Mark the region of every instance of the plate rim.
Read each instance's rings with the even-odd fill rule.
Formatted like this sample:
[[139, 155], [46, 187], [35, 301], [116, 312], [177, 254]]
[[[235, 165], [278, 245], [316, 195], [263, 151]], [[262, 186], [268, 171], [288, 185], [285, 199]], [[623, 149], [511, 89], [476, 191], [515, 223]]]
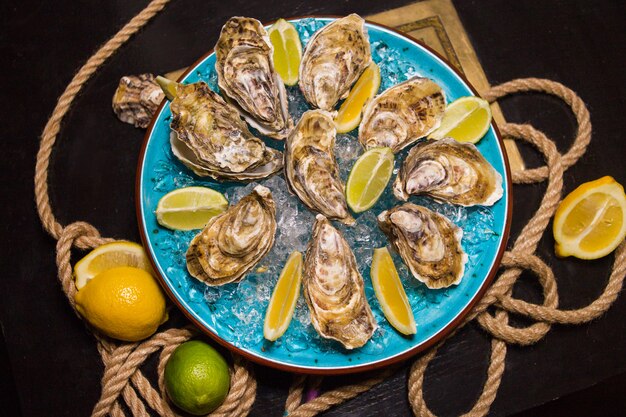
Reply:
[[[483, 283], [465, 307], [452, 320], [429, 339], [399, 354], [368, 364], [352, 365], [328, 368], [320, 368], [294, 365], [268, 359], [247, 351], [225, 340], [196, 319], [186, 307], [182, 305], [161, 274], [150, 249], [145, 251], [160, 285], [177, 308], [204, 334], [231, 352], [236, 353], [255, 363], [283, 371], [305, 374], [322, 375], [336, 375], [360, 373], [382, 368], [401, 362], [427, 350], [451, 334], [467, 316], [476, 304], [481, 300], [495, 278], [508, 243], [512, 220], [512, 176], [505, 145], [501, 134], [493, 118], [491, 122], [502, 155], [506, 181], [507, 206], [505, 210], [505, 222], [501, 242], [491, 267]], [[135, 185], [135, 208], [140, 238], [144, 248], [150, 248], [142, 213], [141, 180], [148, 142], [153, 132], [155, 123], [167, 102], [165, 97], [156, 110], [145, 132], [137, 163]], [[364, 19], [367, 24], [389, 31], [418, 45], [439, 59], [457, 76], [466, 84], [475, 96], [481, 97], [477, 90], [462, 73], [437, 51], [417, 39], [394, 28]], [[212, 48], [186, 68], [176, 81], [180, 81], [190, 73], [214, 52]], [[291, 16], [283, 19], [289, 21], [309, 18], [338, 19], [346, 16], [327, 14]], [[263, 23], [264, 27], [274, 24], [279, 18]]]

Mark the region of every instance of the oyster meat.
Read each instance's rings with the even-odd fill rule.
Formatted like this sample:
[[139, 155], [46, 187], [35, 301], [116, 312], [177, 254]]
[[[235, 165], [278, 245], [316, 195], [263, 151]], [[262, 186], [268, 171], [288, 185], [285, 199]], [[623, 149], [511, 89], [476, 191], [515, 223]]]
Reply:
[[379, 213], [378, 220], [380, 228], [387, 236], [393, 247], [399, 254], [410, 270], [413, 276], [431, 289], [443, 288], [458, 284], [462, 279], [468, 258], [461, 246], [463, 231], [444, 216], [424, 207], [410, 202]]
[[349, 246], [339, 231], [333, 227], [329, 220], [318, 214], [313, 229], [313, 234], [307, 250], [303, 271], [303, 280], [304, 296], [310, 311], [311, 322], [316, 330], [322, 337], [339, 341], [347, 350], [363, 346], [371, 337], [377, 325], [365, 295], [363, 279], [357, 269], [355, 258]]
[[215, 66], [218, 76], [218, 82], [220, 89], [238, 108], [249, 124], [264, 134], [277, 139], [284, 139], [287, 135], [293, 124], [288, 112], [288, 101], [284, 84], [274, 67], [273, 60], [273, 49], [268, 35], [262, 24], [257, 19], [242, 17], [231, 17], [223, 27], [215, 48], [216, 60]]
[[503, 196], [502, 177], [487, 161], [473, 144], [467, 143], [460, 143], [450, 137], [439, 140], [425, 141], [418, 144], [411, 149], [400, 170], [393, 185], [394, 195], [399, 199], [406, 201], [411, 194], [426, 194], [438, 200], [464, 206], [482, 205], [491, 206]]
[[364, 20], [356, 14], [352, 14], [334, 21], [316, 32], [311, 38], [306, 46], [299, 69], [299, 86], [306, 100], [315, 107], [325, 110], [332, 110], [338, 101], [348, 95], [350, 88], [355, 82], [371, 61], [370, 47]]
[[359, 140], [364, 147], [368, 149], [375, 147], [389, 147], [396, 153], [421, 138], [426, 136], [440, 126], [446, 105], [445, 94], [439, 85], [427, 78], [415, 77], [388, 89], [376, 97], [366, 106], [359, 128]]
[[285, 177], [291, 191], [296, 194], [305, 205], [329, 218], [338, 220], [351, 226], [355, 221], [348, 211], [347, 205], [344, 193], [344, 186], [339, 176], [339, 171], [334, 154], [336, 130], [331, 113], [321, 110], [311, 110], [304, 113], [300, 120], [287, 139], [285, 145]]
[[169, 93], [176, 93], [170, 105], [172, 116], [170, 141], [173, 154], [184, 164], [200, 176], [208, 176], [220, 180], [254, 180], [268, 177], [281, 169], [283, 164], [282, 152], [266, 147], [262, 141], [252, 135], [236, 109], [227, 103], [203, 82], [186, 85], [169, 82], [165, 89]]
[[202, 231], [192, 239], [186, 254], [187, 268], [192, 276], [210, 286], [217, 286], [232, 282], [238, 281], [266, 255], [273, 245], [276, 229], [275, 210], [275, 204], [269, 189], [259, 185], [253, 191], [223, 213], [212, 218]]

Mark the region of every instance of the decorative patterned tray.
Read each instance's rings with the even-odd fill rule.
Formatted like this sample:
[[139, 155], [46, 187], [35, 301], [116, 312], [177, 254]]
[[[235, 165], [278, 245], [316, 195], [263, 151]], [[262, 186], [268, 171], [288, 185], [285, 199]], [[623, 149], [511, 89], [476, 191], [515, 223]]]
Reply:
[[[507, 240], [511, 217], [510, 175], [502, 141], [494, 124], [477, 148], [503, 177], [504, 197], [493, 206], [466, 208], [437, 203], [426, 197], [414, 197], [410, 199], [445, 215], [465, 231], [462, 244], [469, 257], [463, 281], [457, 286], [441, 290], [430, 290], [413, 278], [398, 256], [394, 255], [394, 260], [412, 306], [417, 325], [417, 334], [412, 337], [403, 336], [393, 329], [386, 320], [373, 291], [369, 274], [373, 249], [388, 244], [376, 223], [376, 214], [399, 203], [392, 195], [390, 182], [382, 197], [371, 210], [356, 216], [357, 224], [351, 228], [335, 223], [350, 244], [365, 282], [367, 297], [379, 326], [370, 341], [363, 348], [347, 351], [335, 342], [320, 338], [311, 324], [306, 304], [300, 296], [290, 327], [278, 341], [272, 343], [263, 339], [263, 320], [272, 290], [286, 259], [293, 250], [305, 251], [311, 232], [314, 215], [289, 192], [281, 174], [259, 182], [271, 189], [277, 205], [278, 229], [274, 249], [257, 265], [267, 267], [251, 271], [241, 282], [211, 288], [191, 277], [186, 270], [185, 255], [189, 242], [197, 232], [175, 232], [158, 225], [154, 211], [161, 196], [176, 188], [193, 185], [207, 186], [223, 192], [232, 204], [250, 192], [255, 184], [221, 183], [198, 177], [178, 162], [171, 152], [169, 142], [170, 107], [167, 101], [159, 109], [146, 135], [138, 166], [136, 195], [138, 219], [143, 242], [161, 283], [170, 297], [197, 326], [221, 344], [259, 363], [290, 371], [325, 374], [351, 373], [384, 366], [422, 351], [450, 332], [483, 294], [495, 274]], [[373, 60], [381, 67], [381, 91], [414, 75], [429, 77], [443, 87], [448, 101], [477, 93], [463, 77], [434, 52], [413, 39], [381, 25], [367, 23]], [[362, 152], [354, 132], [337, 136], [336, 153], [344, 182], [353, 163]], [[215, 55], [211, 52], [192, 65], [181, 78], [185, 84], [203, 80], [217, 92], [217, 75], [214, 69]], [[291, 20], [299, 31], [304, 46], [314, 32], [334, 19], [318, 17]], [[297, 87], [288, 87], [290, 113], [296, 122], [308, 107]], [[284, 143], [268, 139], [269, 146], [282, 149]], [[396, 156], [396, 171], [406, 155], [406, 151]]]

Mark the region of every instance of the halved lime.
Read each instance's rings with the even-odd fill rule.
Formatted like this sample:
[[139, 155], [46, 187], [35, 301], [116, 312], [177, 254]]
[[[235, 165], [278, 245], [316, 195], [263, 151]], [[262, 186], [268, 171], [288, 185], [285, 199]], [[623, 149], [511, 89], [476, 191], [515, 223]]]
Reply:
[[171, 192], [162, 197], [159, 201], [156, 212], [157, 221], [161, 225], [168, 228], [176, 230], [187, 230], [200, 229], [204, 227], [212, 217], [221, 213], [227, 209], [228, 203], [224, 195], [217, 191], [206, 187], [185, 187]]
[[445, 137], [451, 137], [460, 142], [476, 143], [486, 134], [489, 129], [492, 118], [490, 107], [487, 101], [479, 97], [472, 96], [460, 98], [449, 104], [446, 108], [443, 119], [439, 128], [429, 135], [429, 139], [441, 139]]
[[367, 210], [375, 204], [383, 192], [391, 177], [394, 166], [394, 155], [391, 148], [383, 147], [379, 148], [373, 148], [361, 155], [352, 168], [346, 186], [346, 197], [348, 205], [356, 214]]

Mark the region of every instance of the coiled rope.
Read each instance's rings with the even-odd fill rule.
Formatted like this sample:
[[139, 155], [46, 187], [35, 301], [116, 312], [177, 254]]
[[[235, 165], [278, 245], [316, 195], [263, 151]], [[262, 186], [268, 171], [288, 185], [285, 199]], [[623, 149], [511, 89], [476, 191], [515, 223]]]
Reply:
[[[487, 415], [496, 396], [504, 371], [508, 344], [529, 345], [541, 340], [554, 324], [582, 324], [597, 318], [609, 309], [621, 290], [626, 272], [626, 243], [622, 242], [615, 252], [615, 259], [607, 284], [599, 297], [587, 306], [572, 310], [559, 310], [557, 283], [550, 267], [534, 253], [560, 200], [563, 184], [563, 172], [575, 164], [584, 153], [591, 139], [591, 126], [589, 113], [583, 101], [571, 90], [559, 83], [545, 79], [529, 78], [514, 80], [492, 88], [482, 95], [491, 102], [508, 95], [523, 92], [541, 92], [559, 97], [571, 107], [578, 124], [576, 138], [568, 151], [562, 156], [552, 141], [530, 125], [506, 124], [500, 128], [504, 135], [528, 142], [544, 156], [547, 165], [539, 168], [512, 172], [513, 182], [526, 184], [548, 181], [547, 190], [537, 211], [519, 235], [510, 251], [505, 252], [499, 276], [459, 328], [474, 320], [492, 337], [490, 362], [482, 392], [466, 416], [476, 417]], [[92, 416], [150, 416], [149, 409], [161, 416], [177, 416], [164, 393], [163, 368], [175, 347], [198, 334], [191, 328], [173, 328], [158, 333], [139, 343], [120, 343], [93, 331], [104, 365], [101, 395], [92, 412]], [[75, 222], [63, 227], [53, 214], [48, 191], [48, 173], [50, 157], [64, 117], [83, 86], [106, 60], [167, 5], [170, 0], [153, 0], [90, 58], [76, 74], [61, 96], [42, 133], [35, 174], [35, 196], [38, 212], [44, 228], [56, 241], [56, 260], [61, 286], [73, 308], [76, 290], [70, 261], [72, 248], [91, 249], [114, 240], [102, 237], [94, 226], [84, 222]], [[396, 371], [398, 367], [390, 367], [371, 375], [361, 382], [326, 391], [313, 400], [301, 403], [305, 387], [318, 388], [322, 380], [318, 377], [296, 376], [285, 403], [285, 414], [294, 417], [313, 416], [357, 396], [385, 380]], [[233, 355], [230, 391], [225, 402], [209, 416], [247, 416], [256, 398], [256, 384], [251, 365], [239, 356]], [[408, 398], [414, 414], [418, 416], [434, 416], [423, 398], [424, 373], [443, 341], [413, 362], [408, 377]], [[523, 270], [529, 270], [536, 276], [543, 289], [543, 304], [536, 304], [512, 297], [512, 289]], [[139, 369], [147, 358], [160, 350], [158, 373], [158, 391]], [[510, 313], [528, 318], [535, 323], [523, 328], [513, 327], [508, 321]], [[496, 310], [494, 315], [487, 311], [489, 306]]]

